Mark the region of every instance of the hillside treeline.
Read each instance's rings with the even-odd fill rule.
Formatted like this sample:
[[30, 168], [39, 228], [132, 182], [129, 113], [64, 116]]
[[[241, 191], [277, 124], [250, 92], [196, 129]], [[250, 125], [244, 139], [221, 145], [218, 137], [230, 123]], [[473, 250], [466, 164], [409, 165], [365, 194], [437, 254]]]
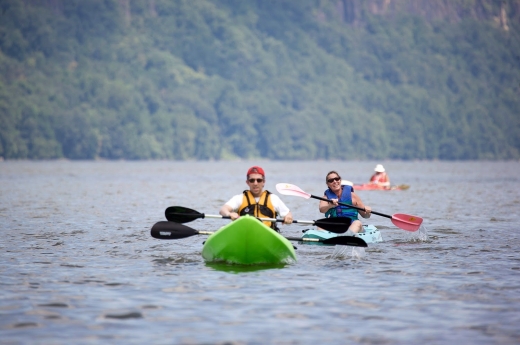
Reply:
[[223, 159], [260, 157], [274, 159], [520, 159], [520, 1], [460, 0], [198, 0], [0, 0], [0, 157], [7, 159]]

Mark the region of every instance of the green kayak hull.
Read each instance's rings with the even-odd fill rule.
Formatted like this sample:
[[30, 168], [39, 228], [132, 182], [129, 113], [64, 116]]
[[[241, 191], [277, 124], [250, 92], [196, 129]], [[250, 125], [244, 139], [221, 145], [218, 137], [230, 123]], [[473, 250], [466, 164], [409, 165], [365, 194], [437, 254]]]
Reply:
[[296, 256], [293, 245], [285, 238], [255, 218], [250, 216], [243, 216], [223, 227], [208, 237], [202, 249], [202, 256], [206, 262], [223, 262], [246, 265], [267, 264], [292, 263], [296, 261]]
[[[378, 229], [373, 225], [363, 225], [363, 232], [354, 235], [363, 239], [367, 243], [374, 243], [383, 242], [383, 239], [379, 229]], [[323, 230], [310, 229], [305, 231], [304, 238], [311, 238], [328, 239], [332, 237], [344, 235], [345, 234], [339, 234]], [[325, 245], [319, 242], [314, 242], [316, 244]]]

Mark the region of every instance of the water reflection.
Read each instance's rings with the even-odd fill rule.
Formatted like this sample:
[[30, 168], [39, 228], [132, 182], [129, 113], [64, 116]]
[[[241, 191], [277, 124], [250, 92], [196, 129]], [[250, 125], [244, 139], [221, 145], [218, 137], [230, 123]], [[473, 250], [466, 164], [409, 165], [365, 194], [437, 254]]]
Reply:
[[262, 271], [267, 270], [282, 269], [291, 265], [285, 264], [264, 264], [248, 265], [244, 265], [225, 263], [210, 263], [205, 263], [206, 267], [210, 268], [216, 271], [238, 274], [239, 273], [244, 273]]
[[[513, 344], [519, 339], [518, 318], [520, 314], [518, 274], [520, 266], [515, 244], [520, 242], [518, 206], [520, 202], [520, 162], [385, 162], [394, 182], [414, 186], [405, 192], [359, 191], [363, 201], [374, 209], [391, 214], [398, 212], [416, 214], [424, 218], [423, 226], [416, 232], [403, 231], [383, 217], [372, 217], [365, 222], [380, 228], [385, 240], [362, 249], [346, 246], [298, 245], [297, 262], [289, 265], [245, 266], [204, 262], [200, 254], [206, 236], [193, 236], [172, 241], [158, 240], [150, 236], [151, 225], [165, 219], [164, 211], [170, 205], [181, 205], [213, 215], [232, 196], [247, 188], [244, 173], [253, 162], [20, 162], [0, 162], [0, 290], [0, 322], [1, 342], [17, 344], [79, 343], [100, 342], [121, 343], [261, 343], [402, 344], [434, 343]], [[363, 181], [375, 162], [324, 161], [320, 162], [266, 162], [260, 162], [267, 174], [266, 188], [274, 193], [277, 182], [293, 183], [316, 195], [322, 195], [324, 188], [323, 175], [330, 170], [344, 171], [350, 181]], [[296, 219], [322, 219], [315, 200], [283, 197]], [[197, 230], [214, 231], [226, 224], [223, 220], [201, 219], [192, 224]], [[283, 236], [301, 237], [303, 225], [281, 225]]]

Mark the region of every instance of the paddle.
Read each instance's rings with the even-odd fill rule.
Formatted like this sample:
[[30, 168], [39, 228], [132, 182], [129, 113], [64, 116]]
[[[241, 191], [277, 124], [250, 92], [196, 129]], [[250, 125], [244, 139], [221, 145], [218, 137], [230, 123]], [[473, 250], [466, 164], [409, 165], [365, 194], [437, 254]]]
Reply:
[[[199, 231], [184, 225], [168, 221], [158, 221], [151, 229], [151, 236], [157, 239], [171, 240], [184, 238], [196, 235], [210, 235], [214, 233], [210, 231]], [[338, 236], [327, 239], [290, 237], [284, 237], [287, 239], [292, 241], [311, 242], [319, 242], [331, 245], [343, 245], [361, 247], [367, 247], [367, 243], [362, 238], [351, 236]]]
[[410, 186], [406, 184], [403, 184], [399, 185], [395, 185], [390, 187], [391, 190], [406, 190], [410, 188]]
[[[169, 221], [180, 223], [186, 223], [201, 218], [215, 218], [230, 219], [230, 216], [213, 215], [209, 215], [201, 213], [195, 210], [180, 206], [170, 206], [165, 211], [165, 218]], [[351, 224], [351, 219], [347, 218], [326, 218], [314, 221], [293, 220], [293, 223], [306, 224], [310, 224], [335, 233], [342, 233], [346, 232]], [[283, 219], [269, 218], [256, 218], [262, 221], [283, 222]]]
[[[402, 229], [408, 231], [417, 231], [419, 228], [423, 220], [421, 217], [411, 215], [403, 214], [395, 214], [391, 216], [389, 215], [373, 211], [371, 213], [385, 217], [390, 218], [393, 224]], [[312, 198], [329, 202], [331, 201], [328, 199], [324, 198], [307, 193], [298, 187], [294, 185], [286, 183], [278, 183], [276, 186], [277, 191], [282, 194], [287, 195], [302, 197], [306, 199]], [[364, 209], [351, 205], [344, 203], [339, 202], [339, 204], [345, 206], [359, 210], [365, 211]]]
[[401, 185], [393, 185], [388, 187], [384, 187], [373, 184], [360, 184], [358, 185], [352, 185], [353, 189], [357, 191], [361, 190], [365, 190], [372, 191], [370, 190], [381, 191], [393, 191], [397, 190], [402, 191], [409, 189], [411, 187], [408, 185], [403, 184]]
[[397, 185], [393, 185], [388, 188], [383, 188], [376, 185], [372, 185], [369, 183], [358, 183], [356, 184], [350, 181], [346, 180], [342, 180], [341, 183], [343, 185], [347, 185], [351, 186], [355, 189], [360, 188], [364, 188], [368, 187], [367, 189], [373, 189], [369, 187], [373, 187], [374, 190], [406, 190], [410, 188], [410, 186], [405, 184]]

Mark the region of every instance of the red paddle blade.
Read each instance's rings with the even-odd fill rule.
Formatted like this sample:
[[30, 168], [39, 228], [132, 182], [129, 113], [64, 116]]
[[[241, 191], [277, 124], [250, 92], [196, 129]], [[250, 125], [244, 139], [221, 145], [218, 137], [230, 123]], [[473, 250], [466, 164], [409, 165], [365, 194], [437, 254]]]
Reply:
[[301, 189], [299, 187], [292, 184], [286, 183], [278, 183], [276, 186], [277, 191], [281, 194], [302, 197], [308, 200], [311, 196], [311, 194], [307, 193]]
[[424, 220], [420, 217], [411, 215], [403, 214], [394, 214], [391, 220], [393, 224], [402, 229], [408, 231], [417, 231]]

